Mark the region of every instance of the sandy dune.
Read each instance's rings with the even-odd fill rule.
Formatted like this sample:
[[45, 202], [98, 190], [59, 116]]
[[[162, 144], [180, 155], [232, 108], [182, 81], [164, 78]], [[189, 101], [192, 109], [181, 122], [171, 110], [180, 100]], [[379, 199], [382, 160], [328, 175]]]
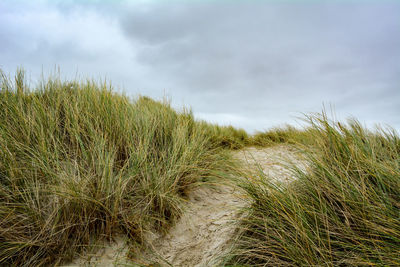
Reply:
[[[163, 236], [154, 234], [148, 236], [149, 250], [140, 254], [126, 265], [127, 261], [121, 259], [121, 252], [127, 251], [121, 240], [105, 248], [94, 257], [95, 261], [91, 261], [90, 265], [104, 266], [211, 266], [221, 265], [221, 259], [231, 248], [236, 229], [235, 223], [241, 213], [241, 209], [247, 205], [246, 199], [237, 187], [225, 185], [200, 186], [190, 193], [186, 211], [176, 224], [171, 228], [168, 234]], [[261, 168], [265, 173], [278, 182], [288, 183], [293, 179], [286, 165], [288, 161], [305, 168], [304, 159], [300, 158], [300, 153], [293, 148], [282, 145], [263, 149], [249, 148], [234, 152], [234, 157], [242, 161], [246, 167], [253, 171]], [[80, 260], [69, 266], [82, 266], [84, 261]]]

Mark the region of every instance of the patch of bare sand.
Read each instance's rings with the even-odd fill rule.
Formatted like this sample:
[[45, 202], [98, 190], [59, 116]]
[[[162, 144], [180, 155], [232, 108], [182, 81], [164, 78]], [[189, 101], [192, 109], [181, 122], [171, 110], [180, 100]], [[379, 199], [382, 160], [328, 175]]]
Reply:
[[212, 187], [202, 186], [195, 189], [190, 193], [187, 210], [166, 236], [161, 236], [154, 235], [150, 241], [151, 245], [152, 254], [147, 254], [142, 260], [141, 264], [157, 266], [213, 266], [218, 265], [220, 258], [228, 252], [232, 243], [231, 240], [235, 235], [236, 228], [233, 222], [238, 219], [240, 208], [244, 207], [245, 202], [236, 187], [224, 185], [216, 185]]
[[303, 154], [298, 148], [288, 145], [278, 145], [266, 148], [260, 148], [252, 147], [241, 150], [234, 154], [234, 157], [240, 160], [244, 164], [244, 168], [248, 168], [249, 171], [253, 172], [257, 172], [261, 169], [269, 178], [273, 179], [273, 181], [283, 183], [288, 183], [294, 180], [291, 166], [295, 166], [305, 171], [307, 167], [307, 164]]
[[117, 237], [111, 242], [107, 242], [105, 241], [99, 244], [97, 248], [93, 248], [91, 252], [87, 252], [87, 253], [77, 258], [71, 262], [61, 266], [64, 267], [69, 267], [92, 266], [100, 267], [119, 266], [125, 266], [129, 261], [126, 256], [128, 252], [127, 240], [122, 235]]
[[[239, 189], [234, 186], [218, 185], [214, 187], [199, 187], [190, 193], [188, 209], [166, 236], [153, 236], [151, 244], [153, 255], [147, 255], [148, 259], [140, 263], [148, 265], [156, 263], [161, 266], [219, 266], [222, 257], [229, 253], [237, 227], [235, 223], [241, 215], [240, 210], [248, 204]], [[286, 145], [281, 145], [262, 149], [252, 147], [234, 152], [234, 157], [241, 161], [248, 169], [255, 172], [259, 166], [271, 178], [281, 182], [289, 182], [293, 179], [291, 171], [287, 167], [288, 161], [300, 167], [305, 168], [304, 159], [300, 157], [300, 152], [294, 148]]]
[[[138, 255], [135, 260], [131, 261], [129, 266], [220, 266], [222, 257], [230, 251], [237, 228], [235, 223], [241, 215], [241, 209], [247, 205], [246, 200], [238, 188], [232, 185], [199, 186], [190, 192], [186, 210], [182, 216], [166, 235], [149, 234], [147, 240], [150, 249]], [[274, 147], [257, 149], [253, 147], [234, 152], [234, 157], [241, 161], [243, 165], [253, 171], [260, 167], [270, 177], [278, 182], [286, 183], [293, 180], [291, 172], [287, 167], [287, 161], [295, 164], [302, 169], [306, 166], [300, 152], [292, 147], [284, 145], [274, 146]], [[96, 266], [122, 266], [117, 259], [117, 251], [124, 251], [122, 243], [117, 243], [104, 250], [102, 255], [96, 258]]]

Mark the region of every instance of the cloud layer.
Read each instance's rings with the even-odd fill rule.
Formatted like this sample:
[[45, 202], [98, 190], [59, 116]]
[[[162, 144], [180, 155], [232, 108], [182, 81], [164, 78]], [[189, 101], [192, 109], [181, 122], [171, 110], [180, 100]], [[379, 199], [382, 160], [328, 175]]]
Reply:
[[302, 113], [321, 111], [323, 103], [333, 106], [340, 119], [352, 115], [369, 125], [376, 123], [387, 123], [400, 130], [400, 19], [400, 3], [386, 1], [366, 2], [336, 2], [329, 4], [322, 2], [304, 1], [293, 4], [265, 1], [178, 2], [171, 3], [150, 1], [128, 2], [98, 2], [94, 4], [71, 1], [58, 3], [42, 1], [37, 3], [4, 1], [0, 5], [0, 67], [12, 73], [17, 66], [23, 66], [36, 78], [42, 72], [52, 71], [57, 64], [68, 78], [76, 74], [93, 77], [106, 77], [132, 95], [143, 94], [158, 98], [170, 95], [174, 106], [190, 105], [197, 117], [216, 122], [243, 127], [251, 131], [294, 121], [294, 117]]

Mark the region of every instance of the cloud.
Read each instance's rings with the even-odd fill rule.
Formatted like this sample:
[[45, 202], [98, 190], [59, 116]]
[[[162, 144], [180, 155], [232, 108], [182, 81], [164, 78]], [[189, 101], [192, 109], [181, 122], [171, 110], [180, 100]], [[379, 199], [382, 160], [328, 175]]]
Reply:
[[[137, 58], [139, 62], [154, 70], [167, 80], [173, 77], [176, 90], [183, 88], [186, 93], [190, 92], [195, 106], [202, 110], [220, 111], [222, 105], [226, 112], [253, 116], [258, 112], [272, 117], [279, 116], [279, 112], [307, 111], [319, 109], [323, 101], [340, 107], [339, 112], [358, 115], [363, 119], [367, 117], [383, 117], [384, 110], [376, 111], [375, 107], [388, 100], [399, 99], [400, 44], [400, 23], [396, 18], [400, 10], [399, 5], [359, 4], [334, 4], [314, 3], [280, 4], [224, 2], [223, 4], [209, 3], [158, 5], [144, 11], [130, 10], [121, 19], [121, 24], [127, 36], [134, 42], [144, 44]], [[365, 115], [366, 107], [372, 108]]]
[[42, 1], [38, 4], [5, 1], [0, 6], [0, 66], [14, 72], [16, 66], [22, 65], [34, 73], [60, 66], [62, 71], [72, 75], [78, 72], [85, 76], [107, 77], [131, 94], [139, 93], [158, 98], [170, 95], [174, 106], [190, 105], [199, 117], [243, 127], [249, 130], [262, 129], [278, 124], [294, 121], [294, 117], [304, 112], [320, 111], [323, 103], [334, 105], [339, 117], [353, 115], [370, 125], [376, 122], [386, 122], [400, 129], [399, 113], [400, 101], [400, 4], [393, 2], [323, 2], [305, 1], [291, 4], [277, 1], [259, 1], [255, 2], [235, 1], [208, 2], [110, 1]]

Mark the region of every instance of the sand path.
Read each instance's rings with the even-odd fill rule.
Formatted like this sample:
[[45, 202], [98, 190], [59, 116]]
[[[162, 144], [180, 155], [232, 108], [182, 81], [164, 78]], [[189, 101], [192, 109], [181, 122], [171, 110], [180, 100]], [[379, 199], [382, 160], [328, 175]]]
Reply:
[[[152, 249], [158, 255], [158, 260], [154, 259], [147, 261], [147, 264], [157, 264], [161, 266], [212, 266], [221, 265], [221, 258], [228, 253], [232, 245], [235, 234], [237, 221], [241, 213], [241, 208], [245, 207], [247, 204], [244, 194], [235, 186], [217, 185], [212, 188], [208, 187], [200, 187], [192, 191], [189, 196], [189, 204], [186, 212], [166, 236], [155, 238], [152, 244]], [[290, 170], [285, 166], [289, 161], [299, 166], [304, 166], [304, 161], [297, 150], [289, 146], [280, 145], [268, 148], [257, 149], [252, 147], [233, 152], [236, 159], [242, 161], [243, 165], [251, 171], [256, 171], [260, 168], [269, 176], [279, 182], [287, 183], [293, 179]]]
[[189, 194], [188, 206], [184, 214], [179, 220], [171, 229], [167, 235], [156, 237], [151, 243], [153, 255], [147, 255], [146, 265], [151, 266], [213, 266], [218, 264], [219, 258], [229, 251], [231, 240], [234, 235], [236, 229], [233, 222], [240, 214], [239, 210], [245, 205], [245, 202], [237, 189], [232, 186], [222, 185], [216, 185], [212, 187], [207, 187], [203, 186], [195, 189]]
[[[248, 204], [243, 193], [235, 185], [226, 185], [201, 186], [190, 192], [186, 212], [170, 230], [168, 234], [163, 236], [154, 234], [148, 236], [150, 251], [139, 256], [132, 262], [123, 266], [221, 266], [222, 257], [231, 250], [237, 227], [235, 223], [241, 215], [241, 209]], [[233, 156], [242, 162], [244, 167], [249, 168], [250, 172], [260, 168], [268, 175], [278, 182], [286, 183], [292, 180], [291, 174], [285, 165], [288, 161], [300, 166], [305, 166], [299, 152], [288, 146], [281, 145], [268, 148], [257, 149], [253, 147], [234, 152]], [[116, 251], [121, 251], [121, 243], [110, 245], [98, 259], [96, 266], [121, 266], [116, 259]]]

